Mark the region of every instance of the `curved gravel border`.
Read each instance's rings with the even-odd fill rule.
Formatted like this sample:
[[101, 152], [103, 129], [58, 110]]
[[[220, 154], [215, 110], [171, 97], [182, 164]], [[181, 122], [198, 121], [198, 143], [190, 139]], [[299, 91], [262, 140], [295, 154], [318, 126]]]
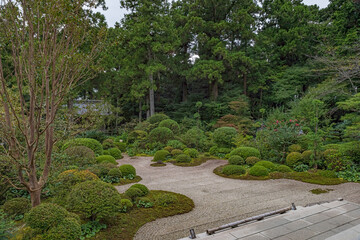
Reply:
[[[145, 240], [157, 239], [162, 240], [183, 238], [188, 236], [189, 228], [194, 228], [197, 233], [205, 232], [206, 229], [215, 227], [247, 217], [289, 206], [293, 202], [297, 205], [302, 206], [316, 202], [333, 200], [341, 197], [351, 202], [360, 203], [360, 184], [356, 183], [348, 183], [332, 186], [324, 186], [305, 183], [293, 180], [281, 179], [277, 180], [255, 181], [251, 181], [223, 178], [214, 174], [212, 170], [219, 166], [226, 164], [226, 160], [210, 160], [200, 166], [192, 167], [180, 167], [170, 164], [164, 167], [150, 167], [152, 157], [139, 157], [131, 158], [126, 156], [117, 162], [121, 164], [131, 164], [136, 168], [137, 172], [143, 179], [140, 183], [145, 185], [151, 190], [163, 190], [175, 192], [183, 194], [194, 200], [195, 206], [194, 210], [186, 214], [160, 219], [146, 224], [139, 229], [134, 239], [139, 240]], [[311, 189], [326, 188], [335, 190], [325, 194], [315, 195], [309, 192]], [[119, 192], [123, 192], [130, 187], [128, 185], [116, 187]]]

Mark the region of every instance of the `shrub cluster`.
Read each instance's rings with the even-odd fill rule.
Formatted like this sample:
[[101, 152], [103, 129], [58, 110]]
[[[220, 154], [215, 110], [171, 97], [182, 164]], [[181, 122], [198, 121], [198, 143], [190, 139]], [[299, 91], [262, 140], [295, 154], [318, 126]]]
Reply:
[[155, 201], [156, 205], [165, 207], [169, 205], [177, 202], [178, 200], [176, 196], [172, 194], [164, 194], [160, 195], [158, 198], [157, 197]]
[[139, 189], [143, 192], [143, 196], [146, 196], [149, 192], [149, 190], [145, 185], [141, 184], [135, 184], [130, 187], [131, 188], [135, 188]]
[[292, 144], [294, 145], [290, 145], [288, 148], [288, 151], [291, 152], [299, 152], [299, 154], [302, 150], [302, 149], [301, 145], [297, 144]]
[[116, 160], [118, 159], [122, 159], [123, 157], [120, 150], [117, 148], [110, 148], [108, 149], [109, 155], [110, 155], [116, 159]]
[[179, 149], [175, 149], [171, 151], [171, 155], [176, 157], [178, 155], [183, 154], [185, 153], [181, 150]]
[[136, 198], [144, 196], [144, 195], [143, 191], [138, 188], [130, 188], [125, 191], [125, 195], [132, 199], [134, 201]]
[[249, 157], [247, 158], [246, 158], [245, 162], [247, 163], [245, 164], [252, 166], [256, 164], [257, 162], [262, 161], [257, 157]]
[[240, 156], [244, 159], [248, 158], [249, 157], [255, 157], [260, 158], [260, 151], [258, 149], [250, 147], [239, 147], [230, 152], [230, 156], [236, 155]]
[[76, 139], [67, 140], [63, 146], [63, 150], [65, 150], [70, 147], [79, 146], [85, 146], [89, 148], [95, 152], [95, 154], [101, 155], [103, 151], [103, 149], [102, 144], [98, 141], [94, 139], [88, 138], [74, 138]]
[[115, 146], [114, 140], [110, 138], [109, 138], [105, 140], [104, 140], [102, 144], [104, 150], [107, 150], [111, 148], [114, 148]]
[[151, 124], [158, 124], [162, 121], [170, 118], [168, 116], [164, 114], [158, 113], [159, 114], [155, 114], [148, 119], [148, 122]]
[[234, 165], [228, 165], [224, 167], [223, 166], [222, 172], [223, 174], [228, 175], [241, 175], [246, 173], [245, 167], [244, 169], [242, 166]]
[[171, 119], [165, 119], [160, 122], [158, 126], [161, 127], [165, 127], [170, 129], [174, 134], [178, 134], [180, 130], [179, 124], [175, 121]]
[[222, 127], [220, 128], [219, 128], [214, 131], [213, 138], [214, 141], [217, 146], [227, 148], [231, 148], [233, 145], [234, 147], [234, 140], [237, 134], [237, 130], [235, 128], [231, 127]]
[[71, 163], [81, 167], [91, 165], [96, 163], [95, 155], [94, 151], [89, 148], [85, 146], [73, 146], [75, 147], [70, 147], [65, 150], [64, 153], [69, 156]]
[[265, 160], [257, 162], [254, 166], [262, 166], [266, 168], [266, 170], [267, 168], [269, 172], [275, 171], [276, 169], [276, 165], [273, 163], [269, 161], [263, 161]]
[[121, 172], [123, 177], [128, 177], [129, 175], [136, 176], [136, 170], [132, 165], [128, 164], [123, 164], [125, 165], [121, 165], [119, 168]]
[[164, 150], [160, 150], [156, 152], [154, 156], [153, 161], [158, 162], [162, 162], [168, 159], [166, 158], [171, 154], [168, 151]]
[[229, 164], [232, 165], [244, 165], [245, 163], [244, 159], [241, 157], [237, 155], [235, 155], [231, 156], [228, 160]]
[[108, 175], [109, 171], [114, 168], [116, 168], [118, 167], [114, 164], [105, 162], [103, 163], [98, 164], [91, 166], [93, 167], [88, 168], [89, 172], [90, 171], [99, 177], [103, 177], [107, 175]]
[[81, 235], [81, 226], [78, 220], [77, 220], [73, 218], [64, 218], [59, 224], [52, 228], [46, 233], [44, 235], [42, 239], [47, 240], [65, 240], [63, 239], [70, 240], [76, 240], [80, 239]]
[[159, 127], [154, 129], [150, 132], [149, 137], [150, 142], [155, 143], [155, 142], [163, 144], [165, 144], [170, 140], [174, 138], [174, 134], [173, 133], [169, 128], [163, 127]]
[[249, 175], [254, 176], [268, 176], [269, 174], [269, 173], [268, 169], [262, 166], [258, 165], [254, 165], [254, 166], [250, 168], [249, 173]]
[[285, 165], [280, 165], [277, 167], [277, 171], [280, 172], [284, 173], [288, 172], [292, 172], [291, 168]]
[[3, 206], [2, 207], [3, 210], [8, 216], [9, 217], [16, 220], [19, 220], [23, 218], [26, 212], [27, 213], [31, 208], [31, 204], [29, 199], [25, 198], [14, 198], [5, 202]]
[[167, 142], [167, 146], [169, 146], [175, 149], [181, 149], [181, 150], [185, 148], [187, 146], [180, 141], [178, 140], [170, 140]]
[[116, 160], [113, 156], [109, 155], [103, 155], [96, 157], [96, 161], [99, 163], [111, 163], [116, 165], [117, 164]]
[[301, 162], [303, 158], [302, 159], [302, 154], [298, 152], [291, 152], [286, 158], [286, 163], [287, 165], [292, 167], [293, 166], [297, 165]]
[[184, 154], [186, 154], [190, 156], [192, 158], [197, 158], [199, 155], [199, 153], [196, 149], [192, 148], [188, 148], [184, 150]]
[[191, 157], [189, 155], [185, 154], [179, 154], [176, 158], [176, 162], [181, 163], [187, 163], [191, 162]]

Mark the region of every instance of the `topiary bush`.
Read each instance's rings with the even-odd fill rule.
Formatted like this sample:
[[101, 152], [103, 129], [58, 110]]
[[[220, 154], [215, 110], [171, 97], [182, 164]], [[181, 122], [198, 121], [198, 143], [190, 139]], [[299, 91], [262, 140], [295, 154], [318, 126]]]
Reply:
[[100, 181], [87, 181], [82, 183], [77, 184], [71, 191], [68, 198], [68, 202], [67, 207], [72, 211], [81, 214], [82, 217], [93, 221], [96, 220], [100, 221], [100, 220], [116, 215], [117, 212], [121, 210], [121, 199], [120, 195], [116, 189], [110, 184]]
[[288, 151], [291, 152], [299, 152], [300, 153], [302, 149], [301, 145], [297, 144], [293, 144], [292, 146], [291, 144], [288, 148]]
[[131, 188], [136, 188], [140, 189], [143, 193], [144, 195], [142, 196], [146, 196], [149, 192], [149, 190], [145, 185], [141, 184], [135, 184], [130, 187]]
[[113, 156], [109, 155], [102, 155], [97, 157], [96, 156], [96, 161], [99, 163], [108, 163], [117, 164], [116, 160]]
[[167, 206], [175, 203], [178, 202], [178, 198], [175, 195], [171, 194], [160, 194], [162, 195], [158, 195], [160, 196], [156, 198], [155, 203], [156, 205], [165, 207]]
[[62, 149], [65, 150], [70, 147], [79, 146], [85, 146], [89, 148], [95, 152], [95, 154], [101, 155], [103, 151], [103, 148], [100, 142], [94, 139], [88, 138], [75, 138], [77, 139], [72, 139], [65, 142]]
[[168, 151], [164, 150], [160, 150], [156, 152], [154, 156], [153, 161], [158, 162], [162, 162], [168, 159], [166, 158], [171, 154]]
[[117, 148], [110, 148], [109, 150], [108, 148], [109, 155], [110, 155], [116, 159], [116, 160], [118, 159], [122, 159], [123, 157], [120, 150]]
[[122, 152], [126, 152], [126, 143], [122, 142], [114, 142], [114, 145]]
[[277, 171], [280, 172], [284, 173], [288, 172], [292, 172], [291, 168], [285, 165], [280, 165], [277, 167]]
[[255, 157], [260, 158], [260, 151], [258, 149], [250, 147], [239, 147], [230, 152], [230, 156], [236, 155], [240, 156], [244, 159], [248, 158], [249, 157]]
[[152, 130], [149, 135], [149, 141], [153, 143], [157, 142], [163, 144], [165, 144], [170, 140], [174, 138], [174, 134], [173, 133], [169, 128], [163, 127], [159, 127]]
[[249, 175], [254, 176], [268, 176], [269, 174], [269, 173], [268, 169], [262, 166], [258, 165], [255, 165], [249, 169]]
[[133, 201], [137, 198], [143, 196], [144, 196], [144, 195], [143, 191], [138, 188], [130, 188], [125, 191], [125, 195], [132, 199]]
[[230, 165], [241, 165], [245, 164], [245, 162], [243, 158], [239, 156], [235, 155], [231, 156], [228, 160], [228, 161]]
[[301, 153], [297, 152], [293, 152], [289, 154], [288, 155], [286, 158], [286, 164], [291, 167], [292, 166], [299, 165], [297, 164], [301, 163], [302, 159], [303, 159]]
[[262, 166], [268, 169], [270, 173], [271, 172], [276, 170], [276, 165], [273, 163], [269, 161], [265, 161], [263, 160], [258, 162], [253, 166]]
[[89, 172], [90, 171], [99, 177], [103, 177], [107, 175], [111, 169], [118, 167], [114, 164], [105, 162], [103, 163], [98, 164], [91, 166], [93, 167], [88, 168]]
[[189, 155], [185, 154], [178, 154], [180, 155], [176, 156], [176, 162], [179, 163], [187, 163], [191, 162], [191, 157]]
[[216, 129], [213, 134], [213, 139], [216, 145], [220, 147], [230, 148], [234, 146], [234, 140], [237, 134], [237, 130], [235, 128], [231, 127], [222, 127], [217, 129]]
[[31, 209], [25, 216], [25, 220], [26, 224], [32, 228], [37, 230], [42, 233], [46, 232], [51, 228], [56, 226], [60, 223], [66, 218], [75, 218], [76, 221], [79, 217], [69, 212], [64, 208], [55, 204], [49, 203], [43, 203]]
[[8, 216], [9, 217], [16, 220], [20, 220], [24, 217], [25, 213], [29, 212], [31, 208], [31, 203], [29, 199], [25, 198], [14, 198], [5, 202], [3, 206], [2, 207], [3, 210]]
[[224, 167], [223, 166], [222, 173], [229, 176], [230, 175], [241, 175], [246, 173], [245, 167], [244, 169], [243, 167], [236, 165], [228, 165]]
[[114, 178], [120, 178], [122, 177], [122, 173], [121, 173], [120, 169], [115, 167], [115, 168], [110, 169], [107, 175]]
[[135, 177], [136, 175], [136, 170], [132, 165], [128, 164], [123, 164], [125, 165], [121, 165], [119, 168], [121, 172], [123, 177], [129, 177], [131, 175]]
[[161, 127], [165, 127], [171, 129], [174, 134], [178, 134], [180, 130], [179, 124], [175, 121], [171, 119], [165, 119], [160, 122], [158, 126]]
[[307, 150], [302, 153], [302, 159], [305, 161], [303, 162], [309, 163], [311, 159], [311, 157], [313, 153], [313, 151], [309, 150]]
[[76, 240], [80, 239], [81, 235], [81, 226], [78, 220], [77, 220], [73, 218], [65, 218], [58, 224], [52, 228], [46, 233], [44, 235], [41, 239], [46, 240], [65, 240], [63, 239], [70, 240]]
[[121, 207], [122, 207], [120, 211], [125, 213], [129, 211], [133, 206], [133, 203], [128, 199], [121, 199]]
[[166, 146], [166, 148], [165, 146], [163, 150], [165, 150], [169, 152], [170, 153], [172, 153], [170, 152], [174, 150], [174, 148], [170, 146]]
[[185, 153], [181, 150], [179, 149], [175, 149], [171, 151], [171, 155], [176, 157], [178, 155], [183, 154]]
[[199, 153], [196, 149], [192, 148], [188, 148], [184, 150], [184, 154], [186, 154], [190, 156], [192, 158], [197, 158], [199, 155]]
[[175, 149], [180, 149], [182, 150], [187, 146], [180, 141], [178, 140], [170, 140], [167, 142], [167, 146], [169, 146]]
[[71, 163], [71, 164], [75, 164], [80, 167], [85, 166], [91, 165], [96, 163], [95, 155], [94, 151], [89, 148], [85, 146], [73, 146], [75, 147], [70, 147], [65, 150], [64, 153], [69, 156]]
[[186, 143], [187, 147], [194, 148], [202, 150], [205, 148], [207, 138], [205, 134], [202, 130], [197, 127], [194, 127], [189, 130], [182, 136], [184, 143]]
[[109, 138], [105, 140], [104, 140], [102, 144], [104, 150], [107, 150], [111, 148], [114, 148], [115, 146], [114, 140], [110, 138]]
[[170, 118], [168, 116], [164, 114], [158, 113], [159, 114], [155, 114], [148, 119], [147, 121], [152, 124], [158, 124], [162, 121]]
[[256, 164], [258, 162], [262, 160], [257, 157], [249, 157], [247, 158], [246, 158], [245, 162], [247, 163], [245, 164], [252, 166]]

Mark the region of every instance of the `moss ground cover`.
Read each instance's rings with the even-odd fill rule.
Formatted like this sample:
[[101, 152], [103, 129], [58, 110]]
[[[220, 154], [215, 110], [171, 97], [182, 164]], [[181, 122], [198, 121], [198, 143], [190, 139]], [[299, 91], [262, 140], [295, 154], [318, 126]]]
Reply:
[[186, 213], [191, 211], [194, 207], [193, 201], [189, 198], [181, 194], [174, 193], [163, 191], [150, 191], [147, 196], [151, 201], [156, 202], [155, 200], [163, 195], [167, 194], [175, 196], [178, 199], [175, 203], [164, 206], [160, 206], [156, 204], [151, 208], [135, 208], [127, 213], [120, 213], [108, 224], [108, 228], [102, 231], [96, 235], [93, 239], [101, 240], [105, 239], [110, 240], [119, 240], [117, 239], [128, 240], [133, 239], [134, 236], [139, 228], [145, 224], [160, 218]]

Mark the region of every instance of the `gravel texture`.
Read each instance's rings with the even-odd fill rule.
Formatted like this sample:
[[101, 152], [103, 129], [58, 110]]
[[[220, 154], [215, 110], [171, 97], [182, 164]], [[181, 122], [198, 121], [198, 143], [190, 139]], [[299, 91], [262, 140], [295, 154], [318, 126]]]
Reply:
[[[121, 164], [131, 164], [137, 169], [137, 175], [141, 176], [143, 180], [138, 182], [145, 185], [151, 190], [163, 190], [175, 192], [183, 194], [194, 200], [195, 208], [191, 212], [184, 214], [161, 219], [148, 223], [139, 229], [134, 239], [139, 240], [148, 240], [157, 239], [162, 240], [183, 238], [189, 235], [189, 229], [194, 228], [196, 233], [201, 233], [211, 228], [252, 216], [290, 206], [293, 202], [299, 206], [303, 206], [313, 203], [323, 201], [330, 201], [341, 197], [351, 202], [360, 203], [360, 183], [347, 183], [339, 185], [329, 186], [324, 186], [305, 183], [293, 180], [281, 179], [277, 180], [257, 181], [252, 181], [229, 179], [218, 176], [213, 173], [213, 169], [228, 162], [224, 160], [210, 160], [200, 166], [192, 167], [181, 167], [170, 164], [164, 167], [150, 167], [152, 157], [137, 157], [131, 158], [126, 156], [117, 162]], [[329, 189], [334, 190], [324, 194], [314, 195], [309, 191], [316, 188]], [[131, 185], [117, 186], [118, 192], [124, 192]]]

